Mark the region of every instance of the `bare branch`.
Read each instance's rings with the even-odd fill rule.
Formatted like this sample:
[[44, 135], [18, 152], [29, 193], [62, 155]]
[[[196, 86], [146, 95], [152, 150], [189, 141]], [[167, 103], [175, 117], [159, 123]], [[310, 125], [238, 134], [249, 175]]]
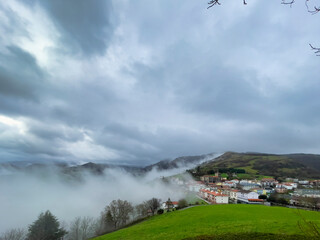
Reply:
[[317, 6], [312, 7], [315, 9], [311, 10], [309, 8], [308, 1], [310, 0], [306, 0], [305, 3], [306, 6], [309, 13], [313, 14], [313, 15], [319, 12], [320, 12], [320, 7], [315, 7]]
[[[214, 6], [215, 5], [220, 5], [222, 4], [218, 1], [220, 0], [211, 0], [208, 2], [209, 6], [207, 9], [208, 9]], [[246, 5], [247, 5], [247, 4], [246, 0], [243, 0], [243, 4]]]
[[315, 53], [317, 56], [320, 56], [320, 48], [314, 47], [310, 44], [309, 44], [311, 48]]
[[282, 0], [281, 4], [287, 5], [291, 5], [289, 6], [292, 7], [292, 4], [295, 3], [295, 0], [289, 0], [291, 1], [283, 0]]
[[220, 5], [221, 5], [219, 1], [220, 0], [210, 0], [212, 1], [208, 2], [209, 6], [207, 9], [208, 9], [212, 7], [217, 4]]
[[[308, 3], [309, 3], [309, 0], [305, 0], [305, 4], [308, 12], [312, 14], [318, 14], [316, 13], [320, 12], [320, 6], [318, 7], [314, 6], [313, 9], [310, 10]], [[220, 0], [211, 0], [208, 2], [209, 6], [207, 9], [208, 9], [216, 5], [220, 5], [222, 4], [218, 1]], [[291, 8], [294, 3], [295, 3], [295, 0], [281, 0], [281, 4], [288, 5], [290, 5]], [[309, 44], [311, 48], [315, 53], [318, 56], [320, 56], [320, 48], [316, 47], [314, 47], [310, 44]], [[243, 0], [243, 4], [246, 5], [248, 5], [247, 4], [246, 0]]]
[[[314, 6], [313, 9], [310, 10], [309, 6], [308, 4], [309, 0], [305, 0], [305, 4], [309, 13], [314, 14], [318, 13], [319, 11], [320, 13], [320, 7], [318, 7]], [[209, 7], [206, 8], [208, 9], [216, 5], [221, 5], [220, 1], [218, 0], [211, 0], [208, 2], [209, 6]], [[290, 5], [291, 8], [292, 6], [295, 2], [295, 0], [281, 0], [281, 4], [288, 5]], [[246, 5], [247, 5], [247, 4], [246, 0], [243, 0], [243, 4]]]

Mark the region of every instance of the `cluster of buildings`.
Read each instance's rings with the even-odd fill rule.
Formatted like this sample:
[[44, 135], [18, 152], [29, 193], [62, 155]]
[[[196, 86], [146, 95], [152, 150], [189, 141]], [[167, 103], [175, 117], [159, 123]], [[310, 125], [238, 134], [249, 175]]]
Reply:
[[[236, 179], [230, 180], [221, 177], [219, 173], [215, 175], [205, 175], [200, 177], [200, 181], [190, 181], [184, 184], [188, 191], [196, 192], [199, 197], [210, 203], [215, 204], [241, 203], [252, 204], [263, 204], [268, 205], [266, 198], [272, 193], [277, 193], [289, 196], [288, 202], [292, 203], [294, 205], [300, 197], [319, 198], [320, 200], [320, 190], [315, 190], [320, 184], [320, 180], [316, 180], [312, 181], [287, 178], [285, 182], [280, 182], [272, 178], [264, 178], [260, 180], [240, 180]], [[291, 201], [291, 199], [296, 199], [295, 201]]]

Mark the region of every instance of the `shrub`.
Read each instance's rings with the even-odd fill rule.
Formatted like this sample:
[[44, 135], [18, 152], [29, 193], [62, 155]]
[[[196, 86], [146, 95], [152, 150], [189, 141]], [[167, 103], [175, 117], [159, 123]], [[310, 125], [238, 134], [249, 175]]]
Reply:
[[164, 212], [164, 210], [163, 209], [159, 209], [157, 212], [157, 214], [163, 214]]
[[259, 199], [267, 199], [267, 196], [265, 195], [259, 195]]
[[180, 199], [178, 202], [178, 207], [180, 208], [184, 208], [188, 206], [188, 204], [186, 200], [184, 199]]

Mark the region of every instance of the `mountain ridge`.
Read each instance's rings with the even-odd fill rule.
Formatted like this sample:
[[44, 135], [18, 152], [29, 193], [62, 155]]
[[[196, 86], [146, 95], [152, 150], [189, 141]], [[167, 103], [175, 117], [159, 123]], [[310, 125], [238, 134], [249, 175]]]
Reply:
[[247, 153], [227, 152], [213, 160], [199, 165], [198, 169], [198, 175], [207, 174], [218, 169], [244, 169], [248, 175], [254, 176], [261, 175], [279, 177], [285, 177], [320, 178], [320, 155], [314, 154], [304, 154], [300, 153], [288, 154], [279, 154], [257, 153]]
[[176, 158], [172, 160], [163, 160], [150, 165], [145, 166], [141, 167], [139, 166], [123, 165], [119, 165], [104, 163], [100, 163], [88, 162], [83, 164], [70, 166], [66, 163], [38, 163], [40, 162], [32, 163], [0, 163], [0, 176], [1, 174], [1, 170], [10, 170], [25, 171], [30, 172], [36, 169], [50, 167], [56, 168], [64, 173], [69, 174], [74, 174], [78, 172], [87, 171], [98, 175], [102, 174], [107, 169], [118, 169], [123, 170], [130, 173], [134, 175], [140, 175], [151, 171], [154, 169], [158, 171], [162, 171], [180, 168], [181, 166], [192, 167], [192, 165], [196, 165], [199, 164], [205, 160], [215, 157], [213, 153], [209, 154], [200, 155], [192, 156], [184, 156]]

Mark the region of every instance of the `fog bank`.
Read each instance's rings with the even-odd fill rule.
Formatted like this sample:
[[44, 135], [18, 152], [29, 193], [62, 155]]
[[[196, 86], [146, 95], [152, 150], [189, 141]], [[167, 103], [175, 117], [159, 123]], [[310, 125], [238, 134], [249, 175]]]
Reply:
[[0, 177], [0, 211], [1, 215], [0, 224], [0, 233], [11, 228], [24, 228], [36, 220], [39, 214], [44, 211], [49, 210], [61, 221], [69, 222], [78, 216], [85, 216], [98, 217], [100, 212], [114, 199], [124, 199], [136, 204], [153, 197], [159, 198], [165, 200], [169, 197], [172, 199], [178, 199], [183, 197], [183, 193], [179, 191], [172, 186], [164, 183], [160, 180], [159, 176], [165, 176], [181, 170], [161, 172], [155, 170], [142, 177], [135, 177], [129, 173], [119, 169], [106, 169], [102, 175], [95, 175], [87, 171], [80, 172], [75, 175], [66, 174], [52, 167], [46, 167], [28, 172], [14, 171], [9, 173], [8, 171]]

